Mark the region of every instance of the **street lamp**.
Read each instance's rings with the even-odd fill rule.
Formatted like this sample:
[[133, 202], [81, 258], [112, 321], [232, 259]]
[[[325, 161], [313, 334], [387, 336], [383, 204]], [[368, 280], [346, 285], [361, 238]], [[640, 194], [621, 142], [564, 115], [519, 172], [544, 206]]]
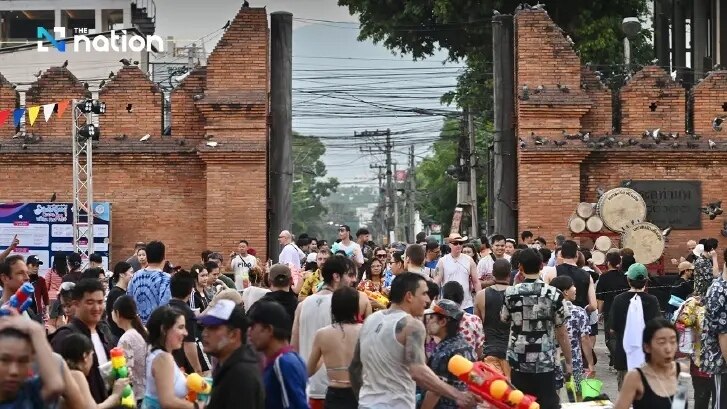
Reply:
[[630, 64], [630, 56], [631, 52], [630, 45], [630, 40], [635, 39], [640, 32], [642, 27], [640, 22], [638, 18], [634, 17], [628, 17], [623, 19], [622, 24], [622, 31], [627, 35], [624, 39], [624, 64], [628, 67]]

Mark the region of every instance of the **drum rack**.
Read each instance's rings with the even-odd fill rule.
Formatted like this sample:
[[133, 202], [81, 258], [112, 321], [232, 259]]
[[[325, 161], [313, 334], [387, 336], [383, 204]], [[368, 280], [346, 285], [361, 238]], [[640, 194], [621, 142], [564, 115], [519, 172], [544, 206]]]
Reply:
[[[606, 236], [612, 239], [614, 246], [617, 242], [619, 245], [614, 247], [620, 248], [621, 233], [605, 230], [600, 232], [588, 232], [586, 231], [579, 233], [570, 232], [572, 238], [589, 238], [593, 243], [599, 236]], [[647, 269], [650, 274], [655, 274], [661, 276], [666, 274], [664, 256], [662, 255], [657, 261], [646, 265]], [[606, 266], [604, 265], [598, 265], [599, 269]]]

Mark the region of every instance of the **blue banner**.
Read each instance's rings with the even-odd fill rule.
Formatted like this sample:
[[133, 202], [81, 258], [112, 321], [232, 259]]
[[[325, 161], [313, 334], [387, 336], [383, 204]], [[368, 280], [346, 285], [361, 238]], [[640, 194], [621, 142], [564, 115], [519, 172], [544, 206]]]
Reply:
[[[16, 235], [20, 243], [12, 254], [18, 254], [26, 258], [31, 255], [37, 256], [43, 263], [40, 269], [40, 275], [44, 275], [51, 266], [53, 252], [60, 251], [68, 254], [73, 252], [73, 207], [71, 203], [0, 203], [0, 249], [7, 248]], [[109, 202], [95, 202], [94, 207], [94, 252], [102, 256], [105, 270], [109, 271], [111, 207]]]

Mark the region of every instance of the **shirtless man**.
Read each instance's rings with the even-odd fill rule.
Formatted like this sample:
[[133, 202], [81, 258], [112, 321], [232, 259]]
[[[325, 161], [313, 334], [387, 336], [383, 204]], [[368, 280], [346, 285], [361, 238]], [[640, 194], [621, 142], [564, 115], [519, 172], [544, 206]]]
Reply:
[[423, 316], [426, 306], [429, 302], [427, 282], [420, 274], [406, 272], [397, 276], [392, 283], [390, 295], [391, 306], [388, 310], [376, 312], [366, 320], [361, 330], [349, 371], [351, 384], [359, 399], [359, 409], [414, 409], [416, 405], [416, 384], [440, 396], [445, 396], [455, 401], [460, 408], [470, 408], [476, 406], [476, 398], [468, 392], [463, 392], [444, 382], [427, 366], [424, 347], [426, 332], [424, 325], [420, 319], [414, 318]]
[[353, 357], [362, 324], [358, 323], [356, 317], [358, 313], [358, 293], [353, 287], [342, 287], [333, 292], [331, 303], [332, 324], [318, 330], [313, 341], [311, 353], [307, 361], [308, 376], [312, 376], [320, 369], [321, 363], [325, 364], [329, 383], [325, 398], [324, 407], [329, 409], [358, 407], [357, 398], [352, 389], [348, 369]]

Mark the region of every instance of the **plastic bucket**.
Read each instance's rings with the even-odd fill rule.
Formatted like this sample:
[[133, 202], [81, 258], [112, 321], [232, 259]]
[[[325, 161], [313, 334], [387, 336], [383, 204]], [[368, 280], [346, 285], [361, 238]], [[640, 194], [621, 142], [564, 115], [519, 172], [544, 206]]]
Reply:
[[583, 379], [580, 384], [581, 386], [581, 394], [584, 399], [589, 397], [593, 398], [597, 397], [601, 394], [601, 390], [603, 385], [603, 381], [596, 379]]

